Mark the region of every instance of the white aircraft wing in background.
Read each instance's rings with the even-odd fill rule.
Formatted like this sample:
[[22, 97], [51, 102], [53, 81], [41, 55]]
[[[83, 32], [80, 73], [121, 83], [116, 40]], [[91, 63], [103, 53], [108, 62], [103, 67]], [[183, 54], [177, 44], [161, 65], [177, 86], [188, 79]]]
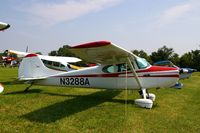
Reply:
[[16, 54], [18, 58], [22, 58], [28, 55], [29, 54], [31, 53], [24, 52], [13, 50], [5, 50], [10, 54]]
[[[81, 61], [81, 59], [74, 57], [69, 57], [55, 56], [41, 55], [37, 55], [40, 56], [41, 60], [42, 59], [51, 61], [58, 62], [66, 64], [64, 63], [69, 62], [73, 63]], [[22, 58], [32, 53], [23, 52], [14, 50], [8, 50], [7, 49], [8, 53], [12, 54], [16, 54], [18, 58]]]

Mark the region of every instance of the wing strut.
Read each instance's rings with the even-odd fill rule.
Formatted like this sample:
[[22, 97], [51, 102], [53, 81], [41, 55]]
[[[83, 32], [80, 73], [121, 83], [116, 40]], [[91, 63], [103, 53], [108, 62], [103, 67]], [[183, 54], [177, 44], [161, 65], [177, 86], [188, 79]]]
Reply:
[[142, 84], [139, 78], [138, 77], [138, 76], [133, 66], [129, 57], [127, 57], [128, 64], [131, 69], [132, 72], [134, 77], [135, 78], [137, 83], [138, 83], [138, 85], [141, 90], [143, 97], [142, 99], [137, 99], [135, 100], [135, 104], [139, 105], [141, 107], [148, 108], [152, 108], [153, 104], [153, 101], [149, 99], [147, 99], [147, 95], [146, 88], [142, 87]]
[[137, 82], [139, 87], [140, 87], [140, 90], [142, 88], [142, 84], [141, 83], [135, 70], [133, 66], [129, 57], [127, 57], [128, 64], [131, 69], [132, 73], [133, 71], [133, 76], [135, 77], [136, 81]]

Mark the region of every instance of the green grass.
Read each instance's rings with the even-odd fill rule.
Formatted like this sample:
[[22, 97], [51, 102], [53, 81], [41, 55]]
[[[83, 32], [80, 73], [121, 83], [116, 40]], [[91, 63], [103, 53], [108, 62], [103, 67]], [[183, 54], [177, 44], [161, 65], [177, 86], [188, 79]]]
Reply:
[[17, 76], [17, 69], [9, 68], [0, 68], [0, 82], [4, 84], [5, 91], [0, 96], [0, 132], [53, 132], [82, 133], [86, 132], [124, 133], [157, 132], [171, 133], [175, 132], [186, 133], [200, 132], [200, 73], [196, 73], [189, 79], [183, 80], [184, 88], [179, 90], [170, 88], [157, 90], [153, 88], [149, 91], [157, 95], [156, 100], [152, 109], [144, 109], [139, 107], [134, 104], [134, 99], [139, 97], [136, 91], [132, 93], [128, 94], [128, 103], [125, 110], [125, 91], [111, 91], [94, 89], [76, 88], [69, 88], [46, 86], [32, 86], [30, 90], [27, 93], [21, 92], [29, 85], [25, 84], [14, 84], [13, 82]]

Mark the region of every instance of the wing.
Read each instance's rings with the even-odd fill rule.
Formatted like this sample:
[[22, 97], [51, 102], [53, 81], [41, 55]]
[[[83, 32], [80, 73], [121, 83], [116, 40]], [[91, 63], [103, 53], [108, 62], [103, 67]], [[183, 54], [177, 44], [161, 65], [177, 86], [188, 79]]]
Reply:
[[73, 63], [81, 61], [81, 59], [74, 57], [70, 57], [56, 56], [50, 56], [40, 55], [40, 58], [43, 59], [57, 62], [60, 62], [64, 64], [69, 63]]
[[8, 53], [15, 54], [18, 56], [16, 57], [22, 58], [28, 55], [29, 54], [31, 53], [24, 52], [13, 50], [8, 50], [7, 49]]
[[130, 52], [110, 42], [106, 41], [97, 41], [99, 42], [94, 42], [78, 45], [70, 48], [70, 51], [74, 53], [75, 55], [88, 62], [94, 63], [107, 64], [123, 63], [126, 62], [127, 58], [128, 57], [132, 58], [136, 58], [137, 56]]

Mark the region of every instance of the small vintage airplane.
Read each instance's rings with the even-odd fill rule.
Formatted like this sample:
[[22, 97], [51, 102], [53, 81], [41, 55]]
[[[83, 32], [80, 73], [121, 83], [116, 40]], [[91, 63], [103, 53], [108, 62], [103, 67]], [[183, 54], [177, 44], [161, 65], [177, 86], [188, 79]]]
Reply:
[[11, 67], [16, 65], [17, 63], [17, 58], [10, 56], [1, 56], [2, 64], [2, 66], [6, 67], [7, 66]]
[[7, 29], [11, 26], [10, 25], [6, 23], [0, 22], [0, 31], [2, 31]]
[[[147, 89], [151, 88], [168, 87], [172, 86], [178, 81], [179, 77], [179, 72], [177, 68], [170, 67], [152, 66], [144, 59], [139, 57], [128, 51], [110, 42], [106, 41], [96, 41], [98, 42], [93, 42], [71, 47], [71, 51], [79, 57], [85, 61], [98, 64], [95, 66], [89, 67], [65, 72], [57, 70], [51, 68], [46, 66], [40, 55], [36, 54], [29, 54], [25, 56], [20, 64], [18, 74], [19, 81], [28, 82], [32, 85], [34, 84], [39, 85], [62, 86], [67, 87], [81, 87], [94, 88], [117, 89], [122, 89], [139, 90], [142, 97], [141, 99], [136, 99], [135, 103], [141, 107], [152, 108], [155, 95], [147, 92]], [[28, 90], [29, 86], [25, 89]]]

